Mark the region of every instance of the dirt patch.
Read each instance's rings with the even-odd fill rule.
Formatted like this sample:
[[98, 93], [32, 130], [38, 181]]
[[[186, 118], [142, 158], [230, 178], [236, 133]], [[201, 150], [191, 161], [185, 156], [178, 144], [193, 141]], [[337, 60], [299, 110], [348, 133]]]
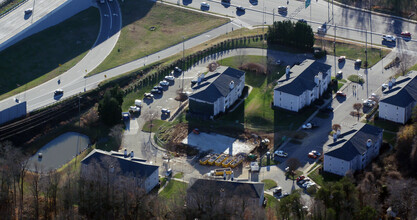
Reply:
[[250, 71], [259, 74], [265, 74], [267, 73], [267, 69], [264, 65], [257, 63], [246, 63], [241, 66], [239, 66], [239, 69], [246, 71]]

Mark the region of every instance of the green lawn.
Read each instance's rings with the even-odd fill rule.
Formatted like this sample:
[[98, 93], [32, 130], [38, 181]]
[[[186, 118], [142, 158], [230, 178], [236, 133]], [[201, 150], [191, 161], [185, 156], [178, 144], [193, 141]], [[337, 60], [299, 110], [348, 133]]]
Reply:
[[31, 36], [8, 48], [0, 53], [0, 92], [0, 100], [5, 98], [34, 87], [59, 75], [71, 68], [82, 59], [93, 45], [99, 32], [100, 24], [100, 18], [98, 8], [92, 7], [81, 12], [61, 23]]
[[364, 79], [361, 77], [357, 75], [351, 75], [348, 77], [348, 81], [349, 80], [353, 82], [362, 84], [364, 83]]
[[264, 190], [267, 190], [273, 188], [277, 186], [277, 184], [274, 180], [270, 179], [265, 179], [261, 181], [265, 184], [264, 186]]
[[170, 180], [164, 189], [159, 193], [159, 197], [160, 197], [165, 200], [170, 201], [174, 204], [181, 204], [185, 203], [185, 197], [186, 193], [187, 185], [186, 183], [174, 180]]
[[386, 120], [381, 119], [377, 118], [379, 119], [375, 119], [368, 122], [368, 124], [373, 125], [377, 127], [382, 128], [387, 131], [396, 132], [398, 132], [400, 128], [403, 125]]
[[411, 70], [417, 71], [417, 63], [411, 67], [408, 71], [413, 71]]
[[[365, 54], [365, 47], [362, 45], [343, 42], [336, 42], [336, 56], [346, 56], [347, 59], [355, 60], [360, 58], [363, 62], [361, 67], [364, 68], [364, 64], [366, 59]], [[391, 50], [386, 49], [372, 48], [368, 48], [368, 59], [369, 67], [371, 67], [381, 60], [381, 58], [386, 56]], [[323, 40], [322, 42], [321, 38], [317, 38], [315, 42], [315, 46], [325, 48], [329, 55], [334, 55], [333, 41]]]
[[173, 177], [179, 179], [183, 178], [184, 177], [184, 173], [182, 172], [178, 172], [180, 173], [176, 173]]
[[0, 8], [0, 15], [7, 11], [7, 10], [11, 9], [21, 2], [23, 2], [23, 0], [14, 0], [10, 1], [9, 3], [7, 3]]
[[309, 179], [310, 178], [316, 183], [321, 186], [325, 186], [323, 185], [327, 182], [332, 182], [340, 180], [343, 177], [334, 174], [328, 173], [319, 174], [319, 169], [323, 166], [319, 166], [313, 171], [309, 174], [308, 175]]
[[395, 146], [396, 142], [396, 133], [395, 133], [384, 131], [383, 134], [383, 140], [390, 144], [392, 145], [390, 146]]
[[[154, 2], [145, 0], [137, 0], [135, 1], [125, 1], [120, 3], [121, 6], [123, 27], [118, 41], [113, 50], [105, 60], [90, 74], [94, 74], [117, 66], [159, 51], [163, 49], [179, 43], [183, 41], [183, 36], [186, 39], [196, 36], [208, 30], [221, 25], [229, 21], [228, 19], [213, 16]], [[156, 27], [152, 32], [151, 27]]]

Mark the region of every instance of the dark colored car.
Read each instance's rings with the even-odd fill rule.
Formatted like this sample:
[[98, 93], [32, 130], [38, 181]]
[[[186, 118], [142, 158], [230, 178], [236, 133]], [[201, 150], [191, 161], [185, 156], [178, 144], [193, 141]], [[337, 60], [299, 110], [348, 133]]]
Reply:
[[156, 89], [162, 91], [163, 91], [163, 87], [161, 86], [156, 86], [152, 89]]
[[162, 92], [160, 90], [156, 89], [152, 89], [151, 92], [153, 94], [161, 94]]

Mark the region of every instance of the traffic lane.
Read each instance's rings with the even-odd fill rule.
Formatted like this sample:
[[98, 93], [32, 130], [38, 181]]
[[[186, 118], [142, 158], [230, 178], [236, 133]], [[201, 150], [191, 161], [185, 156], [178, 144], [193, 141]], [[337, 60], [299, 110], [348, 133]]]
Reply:
[[114, 34], [118, 33], [121, 28], [122, 22], [122, 18], [120, 8], [118, 2], [119, 1], [111, 1], [113, 2], [108, 2], [110, 9], [110, 14], [112, 18], [111, 29], [109, 35], [110, 36], [114, 35]]
[[108, 1], [105, 1], [105, 3], [97, 3], [98, 8], [99, 8], [101, 20], [100, 32], [98, 37], [96, 41], [94, 46], [96, 46], [102, 43], [108, 39], [110, 35], [112, 20], [112, 16], [110, 16], [111, 13], [110, 8], [108, 4]]

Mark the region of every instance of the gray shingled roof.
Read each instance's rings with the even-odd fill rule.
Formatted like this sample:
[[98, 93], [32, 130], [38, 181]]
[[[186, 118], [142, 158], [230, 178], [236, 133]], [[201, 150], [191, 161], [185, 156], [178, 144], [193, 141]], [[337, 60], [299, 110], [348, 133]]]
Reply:
[[229, 181], [220, 180], [212, 179], [201, 179], [191, 178], [189, 186], [186, 193], [210, 193], [208, 192], [216, 193], [218, 192], [220, 196], [220, 190], [224, 188], [225, 196], [226, 198], [230, 198], [234, 196], [237, 196], [253, 198], [261, 198], [264, 190], [264, 183], [243, 182]]
[[390, 89], [392, 90], [387, 90], [383, 93], [387, 95], [379, 102], [382, 102], [390, 104], [401, 107], [405, 107], [409, 105], [411, 103], [415, 101], [417, 101], [417, 71], [411, 71], [407, 76], [403, 76], [399, 77], [396, 81], [396, 83], [393, 88]]
[[298, 96], [307, 90], [312, 90], [316, 85], [314, 81], [314, 77], [321, 71], [324, 79], [327, 75], [327, 71], [332, 68], [330, 67], [332, 66], [313, 60], [308, 59], [304, 61], [299, 65], [296, 65], [291, 68], [290, 73], [290, 78], [286, 79], [285, 73], [278, 82], [278, 85], [273, 89], [279, 91]]
[[195, 90], [193, 94], [189, 97], [213, 103], [220, 97], [225, 97], [230, 93], [229, 85], [232, 80], [236, 86], [240, 84], [240, 79], [245, 73], [245, 72], [229, 67], [220, 66], [216, 71], [207, 73], [204, 79], [200, 84], [193, 87]]
[[120, 168], [120, 172], [124, 175], [132, 175], [139, 178], [145, 178], [150, 176], [154, 171], [158, 169], [158, 166], [146, 164], [142, 163], [138, 161], [134, 161], [128, 158], [119, 157], [114, 155], [112, 155], [108, 152], [100, 150], [95, 149], [87, 155], [81, 162], [83, 164], [89, 165], [90, 163], [95, 162], [99, 164], [104, 165], [104, 163], [108, 163], [113, 164], [114, 167]]
[[366, 144], [367, 144], [368, 139], [371, 139], [374, 144], [378, 141], [378, 137], [383, 131], [383, 129], [368, 124], [360, 123], [352, 130], [348, 132], [344, 137], [342, 132], [341, 137], [337, 142], [328, 146], [332, 149], [324, 154], [347, 161], [351, 161], [355, 157], [358, 155], [361, 155], [366, 152], [367, 148]]

